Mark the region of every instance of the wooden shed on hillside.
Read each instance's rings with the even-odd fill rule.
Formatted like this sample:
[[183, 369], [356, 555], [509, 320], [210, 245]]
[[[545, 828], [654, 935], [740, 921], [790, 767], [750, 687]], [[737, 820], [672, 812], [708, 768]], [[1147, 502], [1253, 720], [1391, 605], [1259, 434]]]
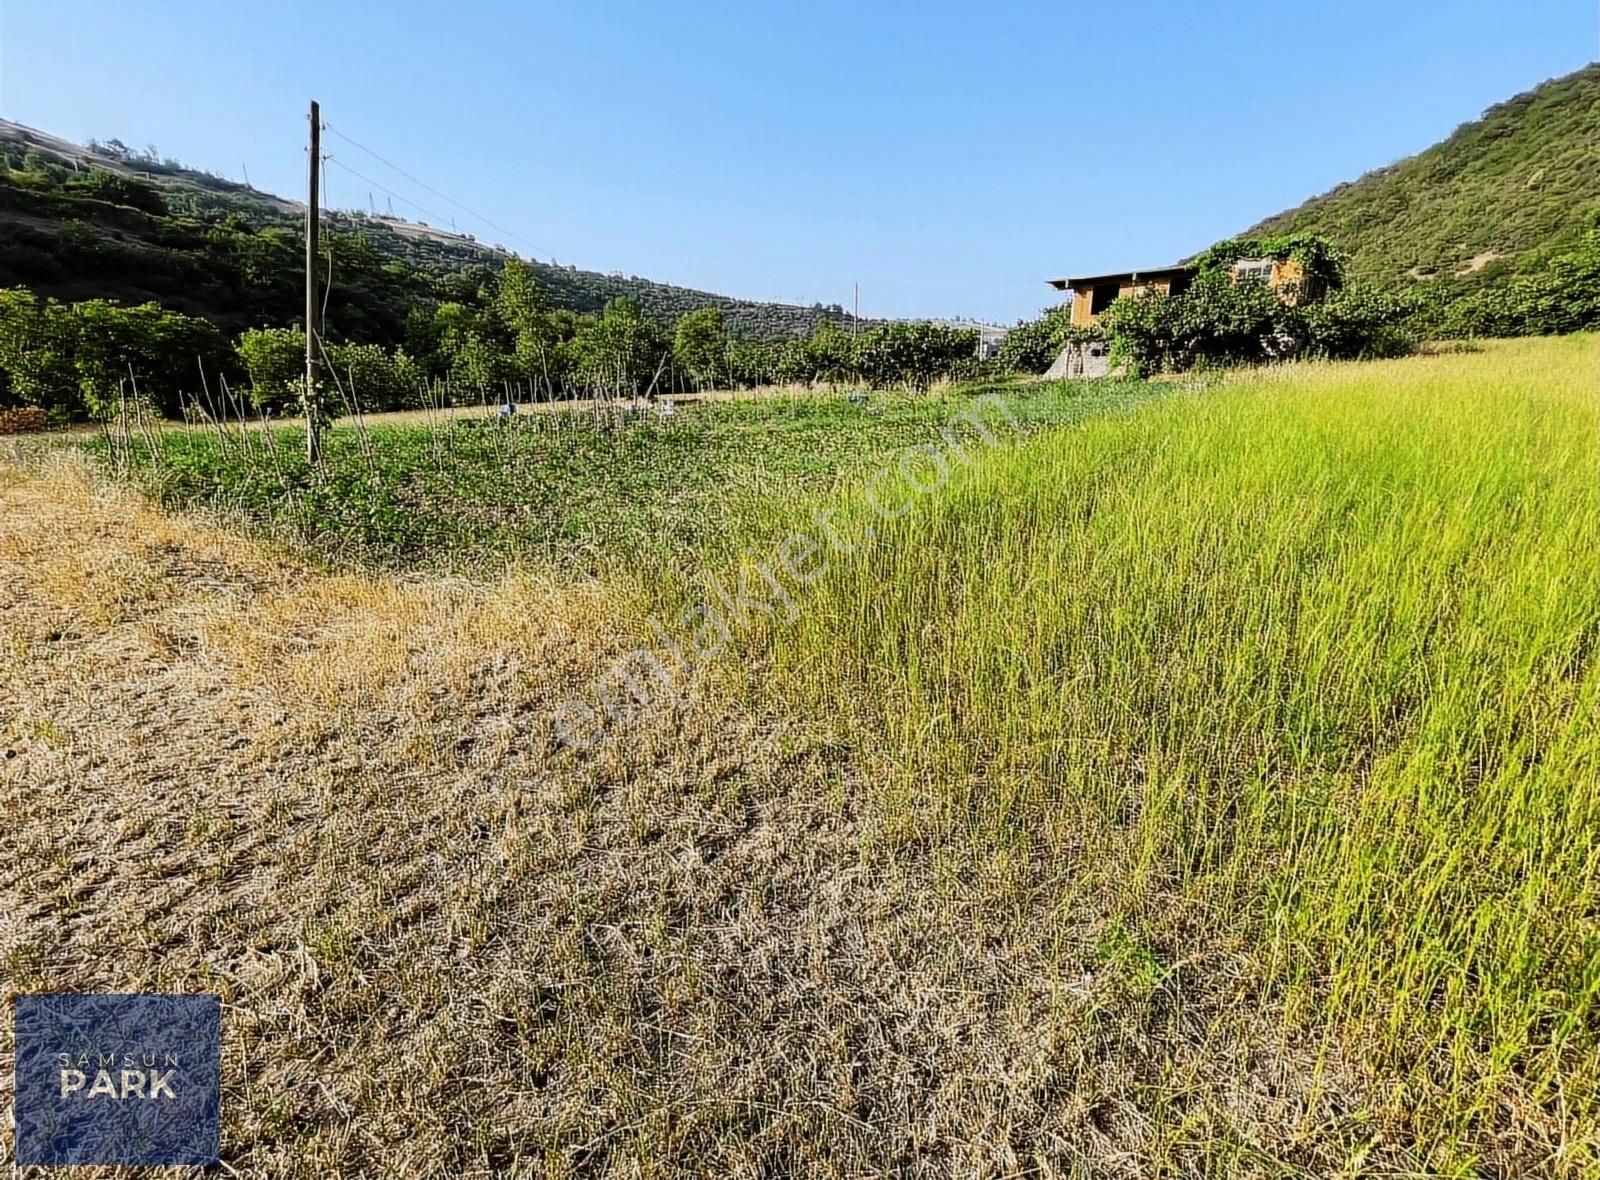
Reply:
[[[1196, 268], [1179, 262], [1168, 266], [1048, 280], [1050, 286], [1070, 296], [1069, 323], [1076, 328], [1091, 328], [1116, 299], [1147, 294], [1178, 295], [1187, 290], [1195, 278]], [[1233, 282], [1263, 282], [1287, 303], [1294, 304], [1322, 295], [1307, 282], [1304, 266], [1292, 257], [1244, 257], [1229, 264], [1228, 273]], [[1110, 374], [1109, 345], [1101, 340], [1066, 346], [1046, 375], [1053, 378], [1098, 377]]]
[[[1075, 327], [1088, 327], [1096, 323], [1105, 310], [1118, 298], [1152, 293], [1177, 295], [1188, 289], [1196, 273], [1194, 267], [1179, 263], [1161, 267], [1048, 280], [1050, 286], [1071, 296], [1070, 323]], [[1287, 302], [1296, 303], [1319, 294], [1306, 289], [1304, 266], [1294, 258], [1240, 258], [1230, 266], [1229, 272], [1234, 282], [1257, 281], [1266, 283]]]

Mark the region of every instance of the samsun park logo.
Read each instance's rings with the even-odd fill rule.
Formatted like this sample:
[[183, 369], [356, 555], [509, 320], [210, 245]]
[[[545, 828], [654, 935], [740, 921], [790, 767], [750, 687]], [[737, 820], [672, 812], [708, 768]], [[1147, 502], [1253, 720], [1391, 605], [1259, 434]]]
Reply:
[[146, 1164], [206, 1165], [218, 1160], [220, 1131], [220, 997], [213, 995], [53, 995], [18, 995], [15, 1010], [15, 1086], [16, 1162], [21, 1165]]

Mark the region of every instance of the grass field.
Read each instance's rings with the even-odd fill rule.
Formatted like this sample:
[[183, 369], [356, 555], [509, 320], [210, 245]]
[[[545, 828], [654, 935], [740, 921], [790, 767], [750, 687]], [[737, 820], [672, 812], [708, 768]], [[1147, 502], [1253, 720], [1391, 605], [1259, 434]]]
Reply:
[[1600, 422], [1592, 338], [1501, 347], [1487, 357], [1286, 370], [1017, 447], [889, 523], [865, 513], [873, 538], [814, 584], [800, 622], [770, 638], [787, 681], [826, 709], [864, 711], [897, 750], [890, 805], [933, 839], [973, 835], [1046, 877], [1068, 866], [1086, 878], [1155, 989], [1214, 972], [1260, 975], [1264, 997], [1402, 1081], [1408, 1107], [1396, 1125], [1434, 1167], [1472, 1167], [1490, 1131], [1515, 1127], [1553, 1152], [1582, 1124], [1593, 1149], [1600, 1019], [1600, 662]]
[[[772, 507], [798, 494], [825, 492], [901, 448], [929, 436], [972, 392], [947, 392], [922, 398], [880, 393], [859, 404], [841, 395], [820, 394], [686, 405], [670, 420], [643, 420], [615, 430], [596, 430], [587, 412], [524, 415], [508, 424], [460, 418], [331, 430], [325, 479], [309, 478], [299, 430], [171, 431], [133, 439], [131, 462], [145, 489], [168, 508], [203, 508], [326, 562], [395, 568], [496, 574], [510, 565], [555, 565], [569, 572], [654, 570], [663, 561], [699, 566], [760, 528]], [[1027, 429], [1040, 429], [1136, 405], [1152, 396], [1151, 388], [1130, 381], [1088, 385], [1000, 384]]]
[[[551, 486], [537, 511], [458, 526], [481, 502], [505, 506], [490, 435], [464, 434], [442, 468], [430, 434], [343, 440], [338, 465], [403, 506], [399, 541], [332, 499], [311, 516], [233, 475], [237, 458], [195, 440], [140, 477], [165, 509], [64, 453], [0, 463], [0, 863], [0, 976], [8, 990], [212, 989], [224, 993], [224, 1160], [241, 1175], [1591, 1176], [1600, 1174], [1600, 397], [1600, 340], [1577, 336], [1374, 364], [1286, 367], [1153, 395], [1131, 387], [1002, 389], [1024, 426], [886, 514], [869, 490], [906, 444], [933, 441], [959, 401], [707, 408], [680, 426], [534, 436], [507, 459], [520, 489]], [[698, 593], [697, 565], [733, 581], [824, 511], [849, 540], [793, 591], [793, 621], [759, 615], [666, 706], [645, 710], [587, 755], [554, 740], [552, 713]], [[222, 509], [211, 524], [170, 509]]]

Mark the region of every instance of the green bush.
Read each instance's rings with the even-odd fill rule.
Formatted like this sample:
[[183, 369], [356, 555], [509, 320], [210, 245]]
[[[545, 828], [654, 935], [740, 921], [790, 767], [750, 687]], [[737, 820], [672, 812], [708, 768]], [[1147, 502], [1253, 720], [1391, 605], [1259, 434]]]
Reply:
[[206, 320], [167, 310], [151, 303], [130, 307], [100, 299], [70, 305], [41, 299], [23, 289], [0, 291], [0, 404], [37, 406], [57, 417], [114, 417], [125, 400], [140, 398], [168, 417], [180, 417], [185, 399], [203, 390], [207, 375], [220, 376], [228, 359], [226, 344], [217, 329]]
[[221, 333], [208, 321], [161, 308], [152, 302], [129, 308], [107, 300], [92, 300], [71, 305], [71, 314], [75, 322], [73, 358], [84, 406], [91, 416], [103, 419], [114, 417], [125, 400], [137, 396], [165, 417], [180, 417], [187, 397], [201, 392], [208, 382], [205, 374], [220, 374], [229, 353]]
[[950, 376], [961, 363], [976, 354], [978, 333], [969, 329], [959, 329], [922, 322], [893, 322], [877, 326], [859, 336], [854, 351], [855, 370], [861, 379], [878, 388], [900, 385], [919, 391], [926, 390], [937, 380]]
[[775, 349], [761, 342], [747, 339], [734, 339], [729, 343], [728, 358], [730, 379], [737, 387], [748, 388], [775, 383], [777, 379]]
[[1303, 270], [1302, 291], [1307, 298], [1316, 298], [1340, 288], [1344, 281], [1343, 265], [1332, 245], [1319, 235], [1301, 233], [1258, 237], [1239, 237], [1219, 242], [1196, 256], [1192, 263], [1198, 275], [1226, 275], [1237, 261], [1247, 258], [1297, 262]]
[[235, 350], [248, 379], [250, 402], [258, 409], [279, 409], [298, 400], [305, 378], [305, 348], [303, 332], [285, 328], [248, 329], [239, 336]]
[[679, 319], [674, 332], [673, 355], [675, 368], [700, 388], [713, 388], [723, 382], [727, 367], [728, 338], [722, 310], [715, 308], [706, 308], [688, 313]]
[[1413, 310], [1413, 302], [1369, 287], [1350, 287], [1336, 292], [1326, 299], [1309, 304], [1299, 312], [1305, 351], [1311, 355], [1332, 359], [1353, 359], [1403, 355], [1414, 349], [1415, 339], [1407, 322]]
[[164, 216], [168, 210], [161, 191], [153, 185], [137, 178], [103, 169], [96, 169], [68, 181], [66, 186], [69, 191], [113, 204], [136, 209], [157, 216]]
[[[1260, 363], [1297, 356], [1349, 359], [1403, 354], [1414, 347], [1413, 302], [1366, 286], [1346, 286], [1336, 256], [1323, 240], [1307, 235], [1267, 239], [1236, 239], [1213, 246], [1196, 260], [1196, 276], [1188, 289], [1172, 296], [1154, 292], [1115, 301], [1099, 322], [1113, 340], [1113, 356], [1145, 372], [1182, 371], [1197, 367]], [[1235, 281], [1231, 273], [1234, 262], [1247, 257], [1294, 259], [1303, 266], [1306, 278], [1290, 300], [1261, 282]]]
[[46, 408], [64, 407], [74, 415], [82, 413], [82, 400], [73, 359], [76, 327], [64, 305], [41, 299], [25, 289], [0, 290], [0, 402], [8, 405]]
[[671, 355], [671, 347], [660, 326], [643, 315], [637, 305], [623, 297], [608, 302], [600, 316], [584, 320], [571, 344], [578, 375], [592, 392], [617, 396], [630, 396], [661, 387]]
[[1188, 290], [1175, 296], [1154, 292], [1118, 299], [1103, 313], [1099, 324], [1112, 341], [1112, 357], [1143, 372], [1183, 371], [1199, 365], [1226, 365], [1261, 362], [1294, 350], [1296, 337], [1283, 331], [1287, 308], [1272, 290], [1260, 283], [1234, 283], [1222, 273], [1200, 274]]
[[[731, 336], [719, 308], [691, 312], [671, 332], [628, 299], [612, 300], [599, 315], [580, 315], [550, 306], [531, 268], [513, 259], [501, 271], [461, 272], [451, 290], [465, 297], [412, 308], [405, 319], [403, 349], [327, 335], [320, 398], [331, 415], [413, 408], [433, 396], [462, 405], [517, 399], [661, 392], [720, 383], [748, 387], [776, 381], [837, 384], [851, 382], [925, 390], [938, 380], [985, 379], [1021, 365], [1043, 369], [1063, 344], [1080, 338], [1059, 309], [1045, 314], [1040, 325], [1019, 327], [1009, 356], [980, 362], [974, 331], [923, 322], [887, 322], [852, 337], [834, 323], [821, 321], [807, 337], [776, 343]], [[190, 399], [202, 395], [206, 413], [228, 413], [222, 382], [246, 390], [251, 408], [298, 412], [305, 366], [303, 331], [289, 327], [252, 327], [241, 332], [229, 347], [212, 323], [147, 304], [129, 308], [105, 299], [62, 305], [21, 290], [0, 290], [0, 404], [38, 405], [63, 418], [114, 414], [134, 388], [163, 415], [181, 418]]]
[[344, 412], [378, 412], [419, 407], [423, 402], [424, 378], [418, 365], [400, 348], [391, 353], [374, 344], [341, 344], [330, 346], [326, 377], [330, 389], [324, 392], [333, 407]]
[[1050, 367], [1066, 345], [1069, 309], [1066, 304], [1044, 309], [1035, 320], [1021, 321], [1008, 332], [1000, 347], [998, 356], [1001, 367], [1010, 372], [1040, 374]]

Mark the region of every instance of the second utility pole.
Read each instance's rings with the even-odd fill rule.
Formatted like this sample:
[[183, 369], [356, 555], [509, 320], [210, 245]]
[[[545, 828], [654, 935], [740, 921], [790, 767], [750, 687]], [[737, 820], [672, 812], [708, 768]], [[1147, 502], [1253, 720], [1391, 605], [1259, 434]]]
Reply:
[[309, 141], [305, 274], [305, 380], [304, 401], [307, 441], [307, 462], [313, 468], [320, 466], [322, 457], [321, 436], [322, 425], [319, 398], [320, 363], [318, 356], [317, 327], [317, 271], [319, 216], [320, 112], [318, 102], [312, 100], [309, 111], [310, 136]]

